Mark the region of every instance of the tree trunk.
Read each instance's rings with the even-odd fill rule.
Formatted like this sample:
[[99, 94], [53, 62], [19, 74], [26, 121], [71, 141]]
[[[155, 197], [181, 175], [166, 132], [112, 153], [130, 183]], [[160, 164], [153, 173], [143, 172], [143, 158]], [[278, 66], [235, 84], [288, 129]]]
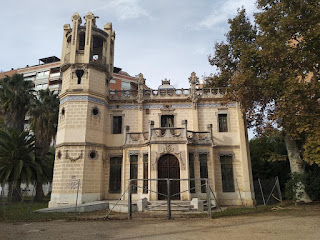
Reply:
[[39, 182], [38, 180], [36, 187], [36, 192], [35, 199], [36, 201], [40, 201], [43, 200], [44, 197], [43, 186], [42, 182]]
[[[305, 164], [303, 160], [301, 158], [299, 149], [296, 142], [290, 135], [286, 134], [285, 133], [284, 139], [287, 151], [289, 161], [290, 165], [291, 173], [295, 173], [304, 174], [305, 172]], [[296, 195], [297, 201], [306, 202], [311, 202], [311, 200], [305, 190], [305, 187], [303, 183], [299, 182], [298, 184], [297, 182], [298, 188]]]
[[9, 186], [8, 197], [10, 204], [13, 200], [13, 202], [21, 201], [21, 182], [9, 182]]

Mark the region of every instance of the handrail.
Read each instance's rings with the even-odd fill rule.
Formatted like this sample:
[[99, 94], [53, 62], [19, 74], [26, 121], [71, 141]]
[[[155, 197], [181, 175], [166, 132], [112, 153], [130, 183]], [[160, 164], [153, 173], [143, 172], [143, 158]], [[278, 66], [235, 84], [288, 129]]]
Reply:
[[119, 198], [116, 203], [111, 210], [109, 210], [108, 214], [102, 219], [106, 220], [107, 219], [109, 215], [118, 203], [127, 191], [128, 191], [129, 187], [128, 185], [128, 187]]
[[[201, 180], [199, 181], [205, 180], [205, 183], [200, 185], [200, 187], [204, 186], [205, 184], [206, 188], [207, 199], [208, 209], [208, 215], [211, 219], [212, 217], [211, 200], [211, 194], [213, 195], [215, 202], [221, 212], [222, 210], [218, 201], [214, 193], [211, 188], [210, 183], [210, 178], [195, 178], [175, 179], [163, 178], [159, 178], [157, 179], [128, 179], [129, 186], [125, 192], [129, 189], [128, 194], [129, 192], [128, 201], [128, 219], [131, 220], [132, 218], [132, 193], [131, 188], [134, 186], [138, 188], [145, 189], [149, 192], [153, 192], [163, 196], [167, 197], [167, 204], [168, 218], [170, 221], [171, 217], [171, 197], [178, 195], [182, 193], [190, 191], [190, 190], [195, 188], [196, 187], [186, 189], [186, 190], [173, 194], [171, 194], [170, 189], [171, 189], [170, 184], [171, 186], [170, 182], [174, 180], [181, 181], [190, 181]], [[157, 191], [151, 190], [151, 189], [139, 186], [138, 186], [137, 182], [136, 184], [131, 183], [134, 181], [146, 181], [144, 180], [153, 181], [167, 181], [167, 194], [161, 193]], [[125, 194], [123, 193], [121, 197], [120, 198]], [[110, 214], [108, 212], [108, 214], [106, 217]]]

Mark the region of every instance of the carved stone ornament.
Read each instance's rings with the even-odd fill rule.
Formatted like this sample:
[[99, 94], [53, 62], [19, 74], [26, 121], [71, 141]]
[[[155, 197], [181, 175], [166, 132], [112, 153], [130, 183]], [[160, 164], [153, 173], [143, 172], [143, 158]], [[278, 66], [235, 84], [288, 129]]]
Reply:
[[144, 92], [145, 78], [144, 80], [143, 75], [141, 72], [138, 76], [138, 90], [137, 101], [139, 105], [139, 110], [143, 110], [143, 106], [142, 105], [145, 99], [144, 96]]
[[193, 109], [197, 109], [197, 106], [198, 96], [196, 92], [196, 86], [199, 82], [199, 78], [197, 77], [195, 72], [192, 72], [190, 78], [189, 76], [190, 90], [190, 94], [189, 99], [192, 101], [193, 105]]
[[165, 144], [165, 146], [162, 153], [161, 152], [162, 156], [164, 154], [172, 153], [174, 150], [174, 149], [171, 144]]
[[156, 170], [157, 169], [157, 165], [158, 161], [159, 160], [161, 156], [168, 154], [172, 154], [173, 155], [177, 158], [180, 163], [181, 169], [184, 170], [186, 169], [185, 163], [182, 159], [181, 156], [181, 152], [176, 152], [174, 151], [174, 147], [170, 144], [165, 144], [165, 147], [164, 147], [162, 152], [158, 153], [159, 152], [154, 152], [156, 153], [156, 157], [154, 162], [152, 164], [152, 170]]
[[80, 155], [79, 153], [78, 157], [73, 157], [69, 156], [68, 151], [67, 149], [66, 152], [66, 159], [68, 159], [72, 162], [74, 162], [80, 159], [82, 159], [83, 155], [83, 150], [81, 150]]
[[173, 109], [171, 104], [164, 104], [162, 108], [160, 108], [161, 113], [164, 115], [170, 115], [174, 114], [174, 109], [175, 111], [174, 107]]

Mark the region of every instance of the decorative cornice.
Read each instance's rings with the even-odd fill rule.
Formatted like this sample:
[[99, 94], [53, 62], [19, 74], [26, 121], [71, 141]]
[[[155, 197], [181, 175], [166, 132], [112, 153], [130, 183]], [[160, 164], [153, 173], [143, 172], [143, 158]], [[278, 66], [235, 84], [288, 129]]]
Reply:
[[103, 144], [101, 144], [89, 142], [68, 142], [64, 143], [61, 143], [56, 145], [56, 148], [58, 148], [66, 146], [89, 146], [104, 148], [108, 148]]
[[[60, 104], [64, 104], [65, 102], [72, 101], [88, 101], [92, 102], [106, 106], [110, 109], [138, 109], [138, 104], [121, 104], [115, 105], [117, 104], [108, 105], [106, 101], [102, 99], [87, 95], [67, 95], [67, 96], [61, 99]], [[218, 108], [222, 106], [221, 104], [219, 103], [198, 103], [197, 106], [199, 108]], [[193, 105], [192, 103], [183, 103], [181, 104], [171, 104], [173, 110], [174, 109], [181, 109], [185, 108], [192, 109]], [[144, 106], [143, 104], [143, 109], [163, 109], [163, 104], [145, 104]], [[229, 103], [225, 105], [222, 105], [225, 107], [236, 107], [236, 103]]]
[[92, 102], [106, 106], [108, 106], [107, 105], [106, 101], [101, 99], [86, 95], [69, 95], [64, 98], [60, 100], [60, 105], [64, 104], [65, 102], [74, 101], [88, 101]]
[[240, 145], [214, 145], [213, 148], [240, 148]]

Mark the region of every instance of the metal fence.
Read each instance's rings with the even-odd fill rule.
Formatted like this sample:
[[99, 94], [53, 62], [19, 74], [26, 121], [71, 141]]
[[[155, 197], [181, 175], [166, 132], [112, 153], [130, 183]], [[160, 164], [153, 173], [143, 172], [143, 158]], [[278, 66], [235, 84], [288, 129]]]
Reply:
[[261, 179], [259, 178], [253, 181], [257, 205], [271, 205], [279, 203], [282, 203], [282, 193], [281, 191], [278, 177], [274, 177], [276, 178], [265, 179]]
[[[0, 193], [0, 212], [3, 216], [3, 219], [6, 219], [6, 213], [17, 206], [21, 206], [28, 208], [28, 215], [30, 219], [32, 213], [31, 209], [35, 199], [36, 193], [37, 183], [35, 180], [33, 183], [28, 185], [24, 189], [15, 183], [2, 183]], [[68, 184], [69, 190], [76, 190], [76, 195], [74, 211], [74, 220], [77, 217], [78, 203], [79, 188], [81, 184], [80, 179], [73, 177]]]
[[[172, 181], [200, 181], [201, 183], [200, 188], [205, 187], [206, 191], [206, 197], [207, 209], [208, 217], [212, 218], [212, 205], [211, 200], [214, 200], [217, 207], [222, 211], [219, 203], [209, 183], [210, 179], [206, 178], [199, 178], [177, 179], [161, 178], [159, 179], [132, 179], [128, 180], [128, 188], [125, 190], [117, 201], [107, 214], [104, 219], [108, 219], [108, 217], [115, 207], [120, 201], [127, 192], [128, 196], [128, 219], [131, 220], [132, 218], [132, 203], [133, 205], [132, 198], [133, 188], [141, 188], [148, 192], [152, 192], [162, 196], [166, 198], [167, 212], [167, 217], [169, 220], [172, 219], [172, 208], [171, 210], [172, 202], [172, 198], [176, 196], [186, 192], [190, 192], [192, 190], [196, 187], [189, 188], [183, 191], [172, 193], [171, 191]], [[152, 190], [145, 187], [138, 186], [138, 181], [166, 181], [167, 185], [166, 193], [161, 192]]]
[[[6, 217], [6, 211], [10, 210], [13, 204], [13, 200], [17, 202], [14, 204], [22, 205], [28, 208], [28, 212], [29, 218], [31, 213], [31, 208], [34, 201], [37, 183], [35, 180], [29, 189], [22, 189], [14, 183], [7, 184], [8, 188], [7, 193], [6, 192], [6, 184], [2, 183], [1, 187], [0, 196], [0, 211], [2, 212], [4, 220]], [[28, 192], [31, 191], [31, 193]]]

